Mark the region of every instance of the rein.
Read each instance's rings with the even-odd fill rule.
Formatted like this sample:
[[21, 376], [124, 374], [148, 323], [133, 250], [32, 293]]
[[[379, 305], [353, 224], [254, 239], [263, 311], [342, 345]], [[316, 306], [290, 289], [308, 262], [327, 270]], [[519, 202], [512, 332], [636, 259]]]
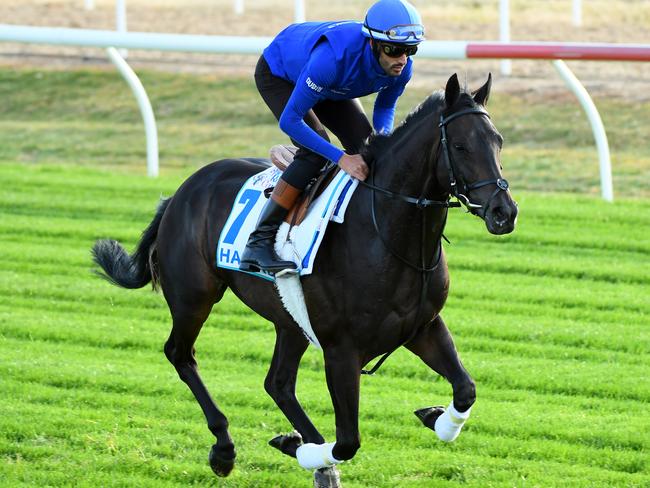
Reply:
[[[387, 250], [395, 257], [408, 266], [420, 272], [422, 282], [421, 286], [421, 290], [416, 317], [416, 323], [419, 322], [423, 304], [425, 299], [428, 282], [431, 272], [438, 267], [442, 254], [442, 245], [440, 239], [438, 239], [437, 251], [437, 257], [432, 265], [427, 268], [424, 254], [425, 236], [425, 216], [422, 212], [420, 265], [413, 264], [392, 249], [383, 237], [380, 231], [376, 216], [375, 207], [375, 192], [379, 192], [394, 198], [397, 198], [407, 203], [415, 205], [419, 210], [423, 210], [428, 207], [438, 207], [443, 208], [460, 207], [460, 203], [447, 200], [442, 201], [438, 201], [421, 198], [416, 198], [397, 193], [391, 191], [374, 185], [374, 170], [375, 165], [371, 165], [371, 178], [373, 183], [359, 182], [371, 190], [371, 214], [374, 228], [382, 243]], [[385, 353], [381, 357], [370, 370], [361, 369], [361, 374], [368, 375], [374, 375], [375, 373], [392, 353], [404, 344], [408, 343], [418, 332], [420, 328], [416, 328], [410, 336], [403, 342], [393, 349]], [[446, 223], [446, 215], [442, 226], [441, 237]]]
[[[407, 203], [415, 205], [418, 209], [422, 210], [428, 207], [438, 207], [443, 208], [460, 207], [460, 203], [447, 200], [443, 201], [438, 201], [421, 198], [417, 198], [397, 193], [391, 191], [374, 185], [374, 170], [375, 165], [371, 165], [371, 178], [373, 183], [367, 183], [363, 181], [358, 182], [371, 189], [371, 214], [374, 228], [382, 243], [387, 250], [395, 257], [405, 264], [414, 269], [421, 272], [430, 272], [436, 269], [440, 259], [441, 250], [439, 242], [438, 257], [434, 265], [427, 268], [424, 263], [424, 256], [421, 256], [421, 266], [412, 263], [392, 249], [381, 234], [375, 211], [375, 192], [379, 192], [401, 200]], [[422, 229], [424, 229], [425, 217], [424, 212], [422, 215]]]
[[[405, 195], [388, 190], [363, 181], [359, 180], [360, 184], [369, 188], [374, 191], [377, 191], [386, 195], [399, 199], [408, 203], [416, 205], [417, 208], [422, 209], [428, 207], [444, 207], [448, 208], [453, 207], [461, 207], [460, 202], [441, 201], [431, 200], [423, 198], [417, 198]], [[374, 182], [374, 176], [371, 169], [371, 173]]]

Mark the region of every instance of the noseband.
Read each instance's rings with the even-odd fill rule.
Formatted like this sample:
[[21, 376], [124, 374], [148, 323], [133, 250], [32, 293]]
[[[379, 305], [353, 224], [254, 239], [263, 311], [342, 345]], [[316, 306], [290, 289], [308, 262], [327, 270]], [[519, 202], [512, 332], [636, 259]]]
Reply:
[[[479, 181], [469, 185], [456, 176], [458, 173], [454, 169], [453, 161], [450, 154], [446, 129], [448, 124], [452, 121], [462, 116], [470, 114], [484, 115], [490, 119], [488, 112], [480, 108], [469, 108], [452, 114], [446, 117], [441, 114], [439, 126], [441, 130], [442, 159], [448, 171], [450, 184], [450, 193], [460, 202], [466, 207], [467, 211], [477, 215], [478, 210], [482, 209], [484, 217], [489, 208], [492, 200], [496, 195], [502, 191], [507, 191], [509, 187], [507, 180], [500, 178]], [[492, 184], [496, 184], [496, 188], [484, 205], [473, 203], [470, 199], [470, 191]]]

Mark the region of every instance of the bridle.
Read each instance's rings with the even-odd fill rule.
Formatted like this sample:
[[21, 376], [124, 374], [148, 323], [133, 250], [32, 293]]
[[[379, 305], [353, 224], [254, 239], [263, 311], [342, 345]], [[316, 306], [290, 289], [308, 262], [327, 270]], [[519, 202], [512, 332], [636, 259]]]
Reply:
[[[453, 160], [450, 155], [446, 129], [448, 124], [452, 121], [462, 116], [470, 114], [483, 115], [490, 118], [488, 112], [480, 108], [468, 108], [444, 117], [441, 113], [439, 125], [441, 133], [440, 145], [442, 149], [442, 158], [449, 174], [450, 192], [456, 199], [466, 207], [467, 211], [476, 215], [480, 208], [484, 217], [492, 201], [501, 191], [507, 191], [509, 187], [507, 180], [500, 178], [483, 180], [467, 185], [461, 178], [457, 177], [458, 172], [454, 170]], [[496, 184], [496, 188], [484, 205], [473, 203], [470, 198], [470, 191], [492, 184]]]
[[[432, 272], [437, 266], [439, 259], [432, 265], [427, 267], [424, 260], [424, 256], [421, 256], [420, 264], [413, 264], [392, 249], [385, 240], [380, 231], [375, 212], [375, 193], [378, 192], [416, 206], [420, 210], [430, 207], [448, 208], [466, 206], [466, 211], [476, 215], [480, 208], [484, 217], [493, 199], [502, 191], [507, 191], [509, 187], [507, 180], [501, 178], [481, 180], [472, 184], [468, 185], [459, 176], [459, 172], [454, 170], [454, 164], [450, 154], [447, 136], [447, 125], [454, 120], [463, 116], [472, 114], [490, 117], [487, 111], [478, 107], [465, 109], [451, 114], [446, 117], [441, 113], [438, 126], [441, 130], [440, 145], [443, 161], [447, 169], [450, 185], [450, 195], [455, 197], [458, 201], [442, 200], [432, 200], [421, 197], [414, 197], [395, 192], [374, 185], [374, 163], [370, 169], [370, 182], [360, 181], [358, 182], [371, 190], [371, 214], [374, 227], [377, 234], [385, 247], [391, 254], [410, 267], [422, 272]], [[473, 203], [470, 198], [470, 191], [492, 184], [496, 185], [496, 188], [484, 205]]]
[[[449, 174], [450, 188], [450, 194], [458, 200], [450, 202], [450, 198], [441, 201], [415, 197], [401, 194], [374, 185], [374, 163], [370, 169], [370, 183], [363, 181], [358, 182], [371, 190], [371, 215], [375, 230], [385, 248], [395, 257], [410, 267], [420, 272], [421, 278], [421, 289], [415, 323], [419, 321], [428, 286], [428, 279], [433, 271], [438, 267], [442, 254], [442, 246], [439, 239], [437, 249], [437, 256], [432, 264], [427, 266], [424, 254], [424, 234], [425, 216], [422, 212], [420, 264], [414, 264], [393, 250], [385, 240], [380, 231], [375, 212], [375, 193], [378, 192], [416, 206], [420, 210], [431, 207], [447, 208], [465, 206], [468, 212], [476, 214], [479, 208], [483, 210], [483, 215], [487, 212], [493, 198], [501, 191], [507, 191], [509, 187], [507, 180], [499, 178], [479, 181], [469, 185], [457, 177], [449, 150], [446, 128], [451, 121], [468, 114], [484, 115], [489, 118], [488, 112], [480, 108], [469, 108], [444, 117], [441, 113], [439, 126], [441, 130], [440, 146], [442, 150], [442, 157]], [[484, 205], [473, 203], [469, 196], [471, 191], [491, 184], [497, 185], [495, 190]], [[421, 328], [416, 327], [410, 336], [401, 344], [385, 353], [381, 357], [370, 370], [361, 369], [361, 373], [367, 375], [373, 375], [390, 355], [401, 346], [411, 341]], [[441, 237], [445, 227], [446, 219], [442, 226]]]

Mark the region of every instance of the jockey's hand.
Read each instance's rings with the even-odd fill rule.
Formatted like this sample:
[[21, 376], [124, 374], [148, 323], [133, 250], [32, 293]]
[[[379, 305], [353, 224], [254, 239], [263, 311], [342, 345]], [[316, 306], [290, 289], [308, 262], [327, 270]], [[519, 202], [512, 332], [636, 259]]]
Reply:
[[363, 181], [365, 180], [368, 174], [369, 170], [361, 155], [357, 154], [352, 155], [344, 153], [342, 157], [339, 159], [338, 164], [344, 171], [354, 178]]

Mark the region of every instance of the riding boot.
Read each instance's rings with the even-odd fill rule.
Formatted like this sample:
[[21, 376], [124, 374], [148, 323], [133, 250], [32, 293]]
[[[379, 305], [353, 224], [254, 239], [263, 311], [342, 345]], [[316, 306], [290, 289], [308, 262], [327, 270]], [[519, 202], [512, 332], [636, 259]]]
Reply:
[[255, 230], [250, 235], [242, 255], [239, 269], [252, 272], [265, 271], [273, 274], [286, 269], [297, 269], [295, 262], [282, 260], [275, 251], [274, 247], [277, 231], [289, 211], [302, 191], [280, 179], [274, 189], [270, 197], [262, 211]]

